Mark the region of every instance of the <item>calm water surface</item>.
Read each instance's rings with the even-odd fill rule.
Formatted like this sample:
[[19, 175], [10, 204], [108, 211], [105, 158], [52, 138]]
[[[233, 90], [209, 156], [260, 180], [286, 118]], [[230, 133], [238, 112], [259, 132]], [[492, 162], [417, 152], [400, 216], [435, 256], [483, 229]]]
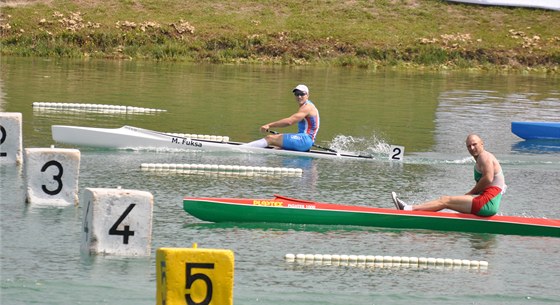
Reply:
[[[203, 222], [181, 211], [182, 196], [267, 198], [276, 193], [303, 199], [380, 207], [392, 207], [389, 192], [396, 189], [406, 201], [419, 202], [445, 193], [462, 194], [472, 187], [472, 162], [463, 144], [468, 132], [477, 132], [486, 140], [486, 148], [501, 160], [509, 187], [501, 208], [501, 214], [560, 218], [558, 203], [560, 179], [560, 143], [524, 142], [510, 132], [510, 121], [525, 120], [560, 121], [560, 80], [557, 76], [371, 71], [334, 68], [190, 65], [175, 63], [92, 61], [63, 61], [1, 58], [0, 111], [23, 113], [24, 147], [47, 147], [53, 144], [50, 127], [55, 124], [101, 127], [134, 126], [170, 132], [228, 135], [233, 141], [249, 141], [262, 136], [257, 129], [264, 123], [287, 116], [297, 109], [290, 90], [300, 82], [310, 86], [310, 99], [320, 108], [322, 122], [318, 144], [343, 151], [373, 154], [374, 161], [344, 161], [228, 153], [125, 151], [81, 148], [80, 191], [88, 187], [118, 187], [150, 191], [155, 196], [152, 254], [149, 258], [80, 255], [82, 207], [53, 208], [26, 205], [22, 168], [14, 166], [0, 166], [0, 224], [1, 304], [155, 304], [155, 249], [162, 247], [191, 247], [195, 241], [200, 247], [232, 249], [235, 254], [234, 304], [559, 304], [560, 238], [547, 238], [336, 226], [215, 224]], [[378, 268], [343, 266], [300, 265], [283, 261], [286, 253], [358, 254], [439, 257], [489, 261], [488, 270], [437, 268], [420, 269], [400, 267]], [[304, 168], [303, 177], [240, 177], [213, 175], [182, 175], [141, 172], [139, 165], [145, 162], [200, 163], [295, 167]], [[33, 101], [123, 105], [166, 109], [159, 114], [120, 114], [41, 111], [32, 109]], [[405, 159], [401, 164], [387, 161], [390, 144], [405, 146]]]

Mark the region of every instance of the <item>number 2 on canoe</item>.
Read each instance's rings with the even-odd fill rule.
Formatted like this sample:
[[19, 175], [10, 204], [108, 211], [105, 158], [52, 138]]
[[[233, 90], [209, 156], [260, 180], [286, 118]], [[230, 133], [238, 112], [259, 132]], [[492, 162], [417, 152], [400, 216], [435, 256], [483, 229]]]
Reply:
[[401, 161], [403, 160], [404, 152], [405, 149], [404, 146], [397, 146], [391, 145], [389, 159], [393, 161]]

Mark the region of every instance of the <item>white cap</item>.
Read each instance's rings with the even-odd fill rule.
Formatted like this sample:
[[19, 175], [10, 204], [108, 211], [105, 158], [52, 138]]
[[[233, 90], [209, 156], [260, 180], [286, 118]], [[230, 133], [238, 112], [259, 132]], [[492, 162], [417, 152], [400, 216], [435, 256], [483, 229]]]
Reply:
[[309, 94], [309, 90], [307, 86], [302, 84], [300, 84], [296, 86], [292, 91], [293, 92], [297, 90], [305, 92], [307, 94]]

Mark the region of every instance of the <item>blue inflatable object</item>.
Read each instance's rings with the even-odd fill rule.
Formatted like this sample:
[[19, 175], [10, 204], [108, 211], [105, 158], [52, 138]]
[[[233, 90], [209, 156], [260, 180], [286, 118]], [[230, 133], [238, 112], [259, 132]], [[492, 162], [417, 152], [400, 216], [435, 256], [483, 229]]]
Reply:
[[560, 122], [511, 122], [511, 131], [519, 137], [527, 140], [532, 139], [560, 139]]

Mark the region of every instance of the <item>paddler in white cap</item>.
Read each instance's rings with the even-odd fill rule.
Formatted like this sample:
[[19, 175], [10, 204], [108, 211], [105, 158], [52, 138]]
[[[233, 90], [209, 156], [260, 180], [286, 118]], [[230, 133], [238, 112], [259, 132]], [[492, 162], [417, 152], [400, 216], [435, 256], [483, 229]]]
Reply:
[[[288, 150], [303, 151], [309, 151], [314, 143], [320, 124], [319, 111], [309, 99], [309, 88], [305, 85], [299, 83], [292, 91], [298, 104], [298, 111], [290, 116], [261, 126], [259, 131], [273, 133], [261, 139], [245, 144], [247, 146], [264, 148], [270, 146]], [[270, 129], [292, 126], [297, 123], [298, 127], [298, 133], [278, 133]]]

